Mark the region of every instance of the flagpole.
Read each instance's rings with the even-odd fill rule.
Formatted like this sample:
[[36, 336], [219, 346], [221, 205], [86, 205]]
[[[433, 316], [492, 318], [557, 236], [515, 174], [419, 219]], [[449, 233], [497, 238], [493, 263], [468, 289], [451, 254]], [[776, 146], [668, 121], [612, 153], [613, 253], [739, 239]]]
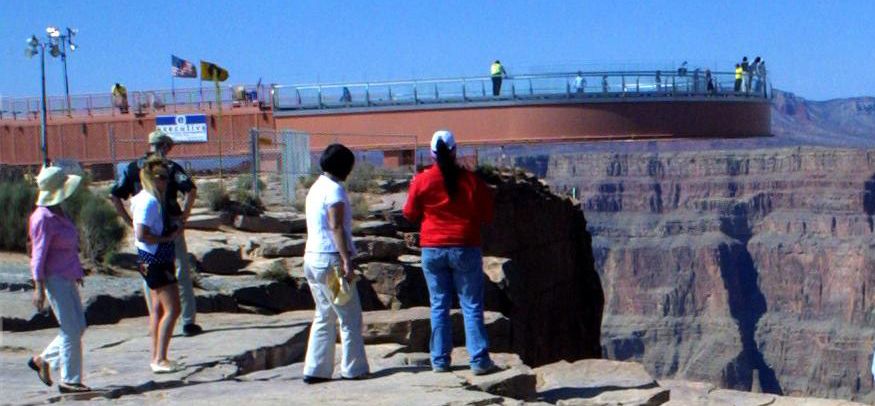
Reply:
[[220, 87], [217, 75], [219, 75], [215, 72], [213, 76], [214, 86], [215, 84], [216, 101], [218, 108], [217, 132], [219, 149], [219, 170], [220, 180], [223, 180], [223, 152], [221, 127], [222, 121], [221, 87]]
[[175, 75], [172, 74], [171, 77], [172, 90], [173, 108], [174, 113], [178, 112], [177, 111], [177, 102], [175, 90]]

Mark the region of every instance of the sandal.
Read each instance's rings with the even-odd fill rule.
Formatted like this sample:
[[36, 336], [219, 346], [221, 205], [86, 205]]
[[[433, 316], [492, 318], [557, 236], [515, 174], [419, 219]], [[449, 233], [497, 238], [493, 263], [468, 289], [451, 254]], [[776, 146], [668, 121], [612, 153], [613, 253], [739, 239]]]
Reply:
[[63, 383], [59, 383], [59, 389], [60, 393], [81, 393], [93, 391], [91, 388], [80, 383], [65, 383], [61, 382]]
[[37, 357], [31, 357], [27, 363], [28, 367], [37, 373], [39, 379], [47, 386], [52, 386], [53, 383], [51, 379], [50, 372], [50, 368], [47, 367], [44, 360], [40, 359], [40, 366], [33, 360]]

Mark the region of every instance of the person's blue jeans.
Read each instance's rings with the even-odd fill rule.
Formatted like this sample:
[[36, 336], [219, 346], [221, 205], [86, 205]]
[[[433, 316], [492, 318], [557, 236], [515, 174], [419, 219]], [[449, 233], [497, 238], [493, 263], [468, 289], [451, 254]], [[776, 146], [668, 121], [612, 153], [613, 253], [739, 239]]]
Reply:
[[488, 339], [484, 322], [483, 296], [485, 283], [482, 268], [482, 254], [480, 248], [466, 247], [449, 247], [445, 248], [422, 248], [422, 266], [430, 294], [431, 312], [431, 330], [430, 351], [432, 368], [449, 368], [453, 346], [452, 335], [452, 324], [449, 316], [454, 292], [458, 294], [464, 321], [467, 350], [470, 356], [470, 365], [472, 369], [488, 369], [492, 364], [488, 350]]
[[86, 327], [86, 321], [81, 299], [76, 281], [58, 276], [50, 276], [45, 279], [47, 298], [60, 326], [60, 331], [57, 337], [45, 348], [40, 357], [48, 363], [53, 369], [60, 369], [63, 382], [68, 384], [81, 383], [82, 373], [82, 336]]

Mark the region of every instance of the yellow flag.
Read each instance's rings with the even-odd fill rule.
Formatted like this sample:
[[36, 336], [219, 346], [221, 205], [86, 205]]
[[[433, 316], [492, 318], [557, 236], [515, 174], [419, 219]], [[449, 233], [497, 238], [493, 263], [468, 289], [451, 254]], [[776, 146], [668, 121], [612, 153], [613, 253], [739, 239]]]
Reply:
[[201, 60], [200, 64], [201, 70], [201, 80], [215, 81], [222, 82], [228, 79], [229, 75], [228, 71], [213, 63]]

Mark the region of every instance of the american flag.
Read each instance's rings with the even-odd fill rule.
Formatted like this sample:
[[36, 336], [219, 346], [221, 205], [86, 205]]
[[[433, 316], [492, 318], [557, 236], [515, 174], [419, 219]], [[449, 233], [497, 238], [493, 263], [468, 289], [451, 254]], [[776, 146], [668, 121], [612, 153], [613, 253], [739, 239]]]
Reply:
[[197, 72], [195, 66], [190, 62], [186, 60], [180, 58], [174, 55], [171, 55], [172, 58], [171, 75], [176, 77], [191, 78], [197, 78]]

